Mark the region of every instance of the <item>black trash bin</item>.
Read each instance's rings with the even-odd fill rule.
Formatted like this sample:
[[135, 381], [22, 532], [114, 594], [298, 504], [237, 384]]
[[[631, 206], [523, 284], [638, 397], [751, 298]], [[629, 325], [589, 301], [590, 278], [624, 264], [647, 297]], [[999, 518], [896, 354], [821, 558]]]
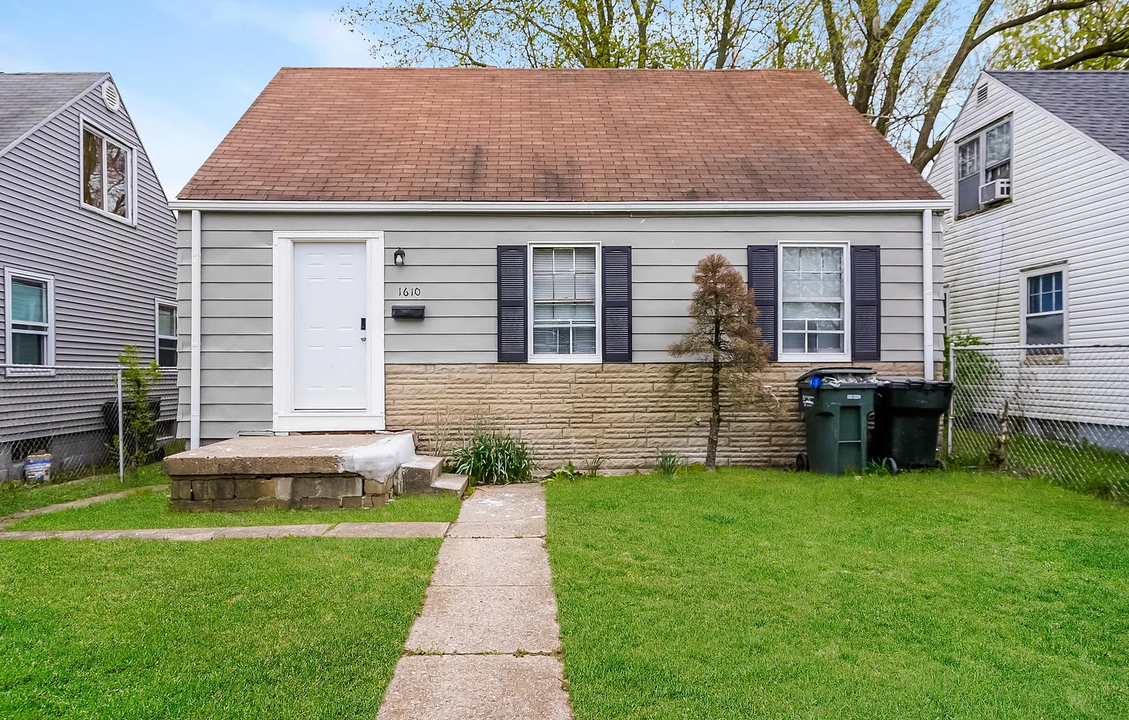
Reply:
[[874, 425], [870, 446], [871, 460], [885, 464], [892, 472], [907, 469], [943, 466], [937, 459], [937, 453], [940, 417], [948, 410], [953, 392], [953, 383], [946, 381], [932, 381], [919, 378], [886, 376], [878, 378], [875, 402]]
[[849, 470], [859, 470], [865, 465], [867, 458], [867, 420], [873, 409], [875, 386], [873, 379], [875, 371], [868, 368], [834, 367], [815, 369], [800, 377], [797, 381], [801, 410], [805, 420], [806, 452], [799, 455], [796, 461], [797, 469], [826, 474], [837, 475]]

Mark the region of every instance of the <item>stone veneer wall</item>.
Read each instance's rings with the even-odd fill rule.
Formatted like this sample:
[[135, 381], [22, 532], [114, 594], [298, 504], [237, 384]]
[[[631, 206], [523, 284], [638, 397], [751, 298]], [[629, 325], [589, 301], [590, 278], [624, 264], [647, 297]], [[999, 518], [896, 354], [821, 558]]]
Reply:
[[[527, 364], [493, 363], [485, 364], [386, 365], [386, 426], [390, 429], [412, 429], [416, 434], [418, 452], [443, 455], [477, 428], [497, 428], [518, 434], [531, 445], [542, 472], [572, 461], [579, 467], [596, 456], [603, 459], [602, 473], [621, 473], [650, 468], [662, 451], [675, 451], [691, 463], [704, 460], [709, 418], [707, 373], [700, 364]], [[731, 420], [723, 422], [718, 452], [719, 465], [790, 465], [803, 446], [803, 431], [796, 399], [795, 379], [815, 366], [774, 363], [764, 376], [780, 403], [777, 410], [766, 404], [729, 412]], [[922, 376], [922, 363], [867, 363], [881, 374]], [[678, 379], [671, 380], [671, 369], [681, 368]]]

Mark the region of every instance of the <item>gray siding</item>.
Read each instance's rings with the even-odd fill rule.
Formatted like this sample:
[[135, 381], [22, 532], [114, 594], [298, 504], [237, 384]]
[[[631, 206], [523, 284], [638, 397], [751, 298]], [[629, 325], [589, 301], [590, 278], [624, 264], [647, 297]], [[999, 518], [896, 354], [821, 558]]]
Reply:
[[[633, 246], [634, 362], [668, 362], [667, 348], [688, 326], [686, 310], [693, 288], [691, 277], [695, 263], [709, 252], [721, 252], [744, 272], [747, 246], [792, 241], [825, 240], [882, 246], [882, 361], [922, 361], [921, 214], [837, 214], [680, 217], [572, 216], [425, 216], [206, 213], [202, 213], [202, 370], [201, 437], [206, 440], [232, 436], [241, 430], [271, 428], [272, 340], [272, 231], [320, 230], [385, 231], [385, 363], [490, 363], [496, 361], [496, 246], [534, 241], [579, 240]], [[186, 432], [190, 294], [190, 213], [181, 213], [178, 274], [181, 324], [181, 433]], [[940, 298], [942, 257], [938, 219], [935, 224], [935, 344], [940, 349], [943, 307]], [[423, 321], [392, 321], [392, 304], [426, 304], [428, 317]], [[397, 286], [419, 286], [421, 297], [396, 300]], [[406, 267], [395, 267], [391, 256], [398, 246], [407, 252]]]
[[[0, 271], [7, 267], [54, 276], [56, 366], [115, 364], [124, 344], [138, 344], [144, 358], [155, 357], [154, 299], [175, 299], [175, 222], [163, 192], [124, 106], [118, 113], [108, 112], [95, 88], [0, 157]], [[80, 115], [136, 149], [136, 226], [130, 226], [80, 206]], [[7, 362], [2, 312], [0, 312], [0, 362]], [[7, 302], [0, 282], [0, 310]]]

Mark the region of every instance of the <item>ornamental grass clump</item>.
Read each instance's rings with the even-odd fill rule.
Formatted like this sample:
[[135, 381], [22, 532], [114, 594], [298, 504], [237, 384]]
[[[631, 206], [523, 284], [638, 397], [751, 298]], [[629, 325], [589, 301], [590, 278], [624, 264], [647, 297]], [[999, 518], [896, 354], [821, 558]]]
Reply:
[[453, 472], [466, 475], [476, 484], [503, 484], [527, 481], [532, 477], [535, 468], [530, 447], [519, 438], [496, 432], [476, 433], [466, 445], [456, 449], [451, 457], [450, 468]]

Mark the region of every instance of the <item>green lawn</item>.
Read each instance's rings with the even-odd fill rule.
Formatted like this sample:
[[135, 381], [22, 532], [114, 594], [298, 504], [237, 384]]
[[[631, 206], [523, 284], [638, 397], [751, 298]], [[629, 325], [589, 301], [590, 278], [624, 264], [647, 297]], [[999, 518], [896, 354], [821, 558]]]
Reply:
[[672, 478], [625, 477], [548, 484], [548, 542], [559, 608], [566, 675], [577, 720], [653, 718], [1129, 718], [1129, 509], [1041, 482], [958, 472], [827, 478], [787, 472], [734, 470]]
[[147, 719], [374, 718], [420, 603], [438, 552], [440, 540], [356, 540], [317, 538], [170, 543], [157, 541], [84, 542], [38, 541], [0, 543], [0, 716], [7, 720], [49, 718]]
[[[1104, 449], [1096, 445], [1085, 442], [1063, 443], [1014, 432], [1010, 437], [1003, 469], [1030, 477], [1041, 477], [1072, 489], [1105, 498], [1123, 501], [1129, 500], [1129, 455]], [[949, 461], [951, 466], [988, 467], [990, 452], [996, 444], [996, 437], [988, 433], [966, 429], [955, 429], [953, 442], [954, 452]]]
[[64, 483], [43, 485], [25, 485], [13, 483], [0, 484], [0, 518], [16, 512], [95, 496], [119, 491], [123, 489], [169, 483], [169, 478], [162, 472], [161, 463], [152, 463], [126, 475], [122, 483], [116, 474], [99, 476]]
[[391, 501], [381, 508], [364, 510], [256, 510], [240, 512], [182, 513], [169, 511], [169, 495], [167, 491], [141, 493], [128, 497], [42, 515], [31, 516], [9, 526], [8, 530], [45, 530], [132, 529], [310, 524], [350, 522], [431, 521], [454, 522], [458, 513], [461, 501], [455, 496], [405, 496]]

